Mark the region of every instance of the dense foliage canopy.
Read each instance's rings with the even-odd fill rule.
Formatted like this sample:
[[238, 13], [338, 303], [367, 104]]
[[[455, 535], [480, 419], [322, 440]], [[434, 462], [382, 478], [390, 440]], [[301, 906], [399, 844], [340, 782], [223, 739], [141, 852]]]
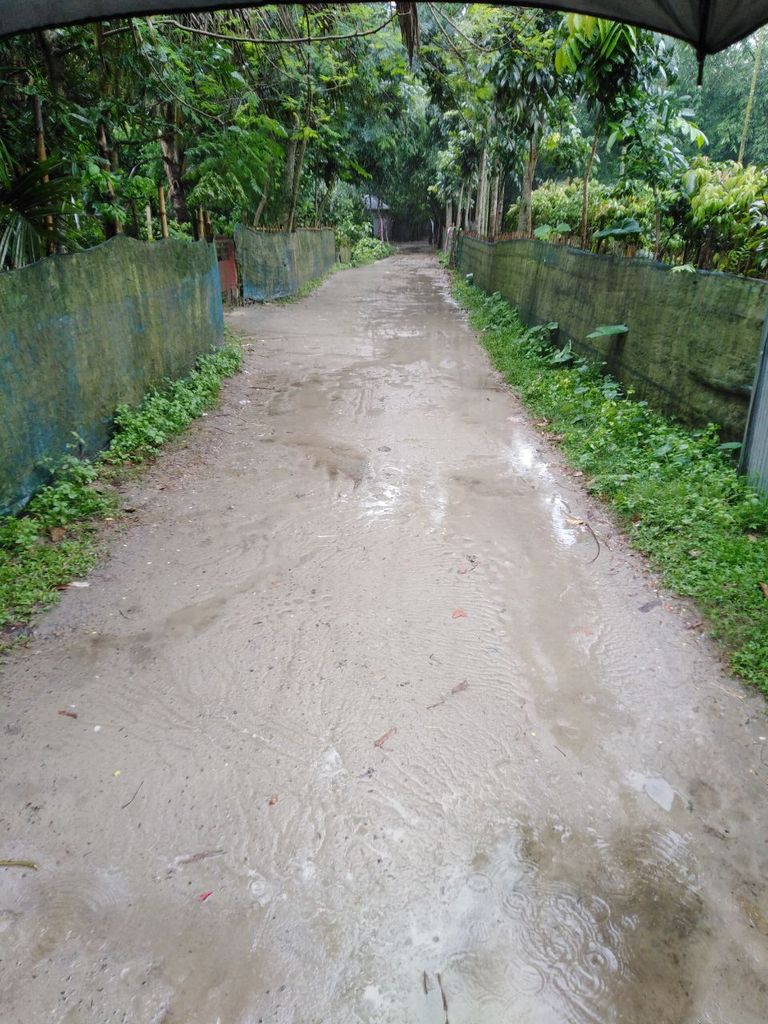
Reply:
[[768, 90], [761, 75], [764, 31], [708, 61], [703, 89], [696, 89], [697, 61], [691, 49], [645, 30], [585, 16], [482, 4], [382, 3], [273, 5], [262, 8], [117, 20], [43, 31], [0, 40], [0, 268], [18, 266], [58, 249], [94, 244], [119, 231], [145, 237], [229, 233], [238, 220], [257, 227], [334, 224], [341, 238], [351, 243], [371, 232], [364, 196], [378, 196], [388, 206], [395, 238], [419, 237], [456, 224], [492, 237], [506, 230], [618, 252], [640, 252], [680, 263], [762, 275], [768, 267], [768, 175]]

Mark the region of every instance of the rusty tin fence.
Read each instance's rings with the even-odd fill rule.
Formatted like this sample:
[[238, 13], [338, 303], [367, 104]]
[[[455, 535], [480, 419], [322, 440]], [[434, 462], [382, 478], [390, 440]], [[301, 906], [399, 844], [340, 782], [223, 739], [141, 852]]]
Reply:
[[222, 298], [228, 305], [240, 305], [240, 292], [234, 239], [226, 236], [216, 236], [214, 240], [216, 251]]

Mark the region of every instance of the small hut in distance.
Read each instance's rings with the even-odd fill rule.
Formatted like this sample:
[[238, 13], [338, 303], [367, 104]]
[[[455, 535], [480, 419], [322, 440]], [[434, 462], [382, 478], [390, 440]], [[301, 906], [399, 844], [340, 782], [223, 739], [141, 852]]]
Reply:
[[373, 236], [385, 242], [391, 241], [393, 215], [388, 205], [378, 196], [371, 194], [366, 194], [363, 198], [363, 203], [371, 218]]

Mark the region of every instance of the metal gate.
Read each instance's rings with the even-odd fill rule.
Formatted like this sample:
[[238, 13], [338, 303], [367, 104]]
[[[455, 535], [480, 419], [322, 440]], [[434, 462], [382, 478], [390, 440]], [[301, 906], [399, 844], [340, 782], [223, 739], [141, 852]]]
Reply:
[[752, 485], [768, 496], [768, 317], [764, 325], [761, 348], [754, 385], [752, 392], [741, 458], [741, 467]]

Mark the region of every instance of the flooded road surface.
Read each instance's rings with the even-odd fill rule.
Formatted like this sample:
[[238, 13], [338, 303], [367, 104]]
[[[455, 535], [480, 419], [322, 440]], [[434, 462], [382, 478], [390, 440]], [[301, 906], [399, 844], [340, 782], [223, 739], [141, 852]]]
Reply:
[[371, 267], [339, 274], [302, 303], [238, 311], [230, 323], [253, 339], [244, 373], [227, 385], [222, 403], [153, 468], [131, 496], [133, 526], [115, 536], [111, 559], [40, 624], [36, 641], [4, 663], [0, 728], [0, 859], [33, 860], [39, 869], [0, 868], [0, 1020], [5, 1024], [363, 1024], [763, 1024], [768, 1018], [768, 749], [764, 704], [722, 674], [686, 610], [656, 593], [641, 566], [531, 425], [465, 324], [432, 257], [411, 250]]

